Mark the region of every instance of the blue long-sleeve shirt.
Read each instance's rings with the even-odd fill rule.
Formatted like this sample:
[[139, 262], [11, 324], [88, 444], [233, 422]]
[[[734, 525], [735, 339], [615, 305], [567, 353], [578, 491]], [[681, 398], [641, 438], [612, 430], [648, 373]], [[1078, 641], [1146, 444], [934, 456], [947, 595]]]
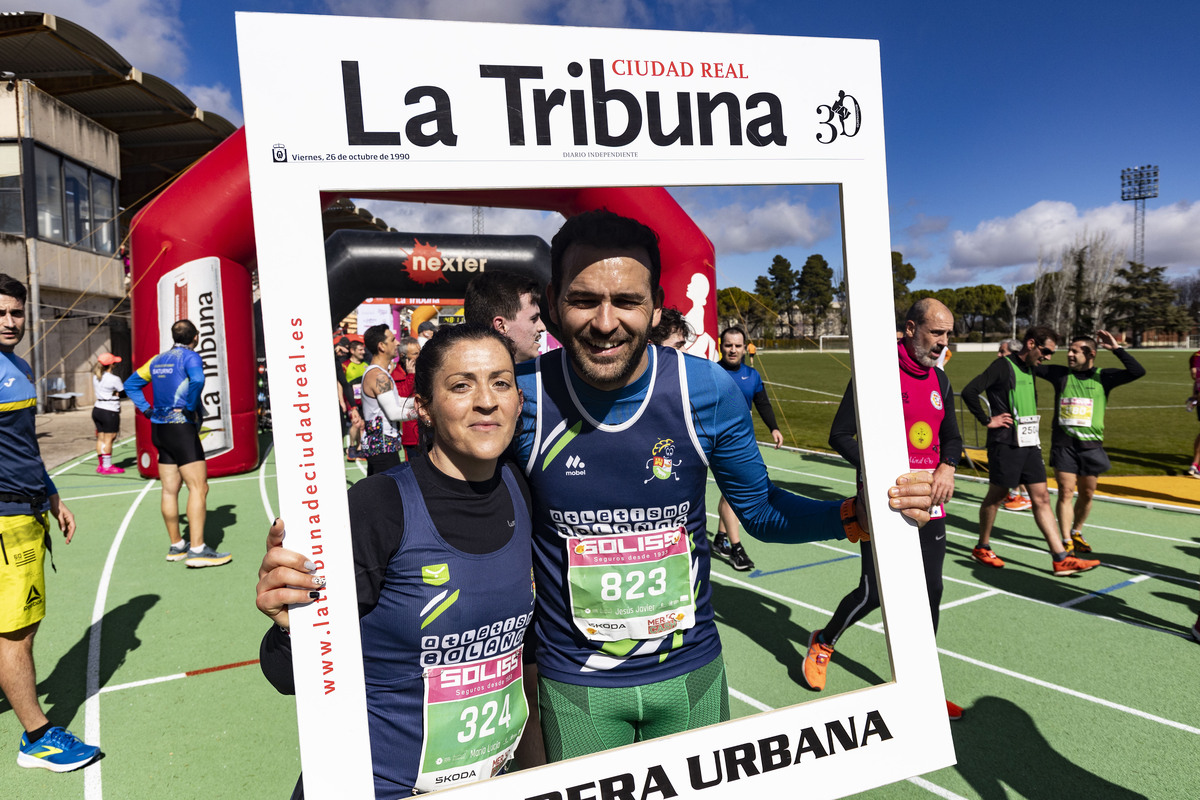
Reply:
[[[141, 413], [150, 412], [151, 423], [199, 423], [202, 393], [205, 381], [202, 358], [194, 350], [182, 345], [175, 345], [172, 349], [156, 355], [137, 370], [125, 381], [124, 388], [127, 395]], [[151, 386], [153, 405], [146, 399], [144, 390], [147, 385]]]
[[[41, 458], [36, 436], [36, 391], [29, 363], [12, 353], [0, 353], [0, 453], [0, 494], [33, 497], [44, 495], [48, 498], [58, 492], [47, 472]], [[44, 501], [35, 507], [28, 502], [0, 501], [0, 516], [21, 516], [48, 510], [49, 504]]]

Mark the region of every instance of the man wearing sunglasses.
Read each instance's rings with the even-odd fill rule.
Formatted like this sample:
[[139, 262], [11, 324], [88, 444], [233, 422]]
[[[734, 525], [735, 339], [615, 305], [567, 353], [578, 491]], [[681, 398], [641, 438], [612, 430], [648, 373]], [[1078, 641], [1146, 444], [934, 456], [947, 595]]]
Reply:
[[1000, 569], [1005, 564], [990, 548], [991, 533], [997, 513], [1011, 486], [1026, 484], [1033, 506], [1033, 516], [1048, 545], [1053, 560], [1052, 569], [1054, 575], [1069, 575], [1097, 567], [1100, 561], [1081, 559], [1065, 549], [1048, 493], [1046, 471], [1041, 449], [1034, 368], [1054, 355], [1059, 336], [1047, 326], [1034, 326], [1025, 333], [1022, 351], [996, 359], [963, 389], [961, 397], [968, 410], [987, 428], [989, 487], [980, 507], [979, 541], [972, 554], [976, 562]]

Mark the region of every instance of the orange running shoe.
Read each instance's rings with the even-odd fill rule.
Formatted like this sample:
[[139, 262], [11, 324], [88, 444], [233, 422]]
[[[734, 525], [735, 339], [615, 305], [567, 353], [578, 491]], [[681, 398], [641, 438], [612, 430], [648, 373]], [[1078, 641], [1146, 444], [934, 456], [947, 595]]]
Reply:
[[817, 629], [810, 634], [807, 654], [803, 664], [803, 678], [806, 684], [813, 690], [820, 691], [824, 689], [826, 682], [826, 672], [828, 663], [834, 651], [832, 646], [817, 641], [817, 637], [821, 631]]
[[1005, 562], [997, 556], [991, 549], [983, 547], [975, 547], [972, 552], [973, 558], [980, 563], [996, 568], [1004, 568]]
[[1006, 510], [1013, 511], [1020, 511], [1029, 510], [1032, 506], [1032, 502], [1026, 497], [1018, 495], [1010, 495], [1006, 500], [1003, 505]]
[[946, 705], [949, 718], [952, 721], [956, 721], [961, 719], [963, 715], [963, 709], [956, 704], [946, 699]]
[[1080, 532], [1071, 532], [1071, 543], [1075, 552], [1087, 554], [1093, 552], [1091, 545], [1085, 539]]
[[1100, 560], [1086, 560], [1069, 555], [1061, 561], [1055, 561], [1053, 564], [1053, 574], [1057, 576], [1065, 576], [1092, 569], [1100, 565]]

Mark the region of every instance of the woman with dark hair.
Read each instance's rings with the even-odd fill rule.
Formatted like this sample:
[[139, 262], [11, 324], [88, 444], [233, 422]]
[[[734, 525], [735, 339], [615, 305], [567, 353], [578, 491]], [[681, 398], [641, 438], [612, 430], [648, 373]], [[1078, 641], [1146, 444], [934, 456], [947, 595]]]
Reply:
[[[522, 405], [509, 344], [499, 333], [479, 325], [441, 327], [420, 353], [413, 388], [426, 455], [360, 481], [349, 490], [350, 525], [355, 561], [376, 798], [400, 797], [489, 777], [513, 754], [525, 728], [522, 766], [540, 763], [540, 730], [523, 688], [521, 648], [533, 611], [530, 498], [522, 474], [500, 462], [513, 436]], [[325, 582], [302, 555], [282, 548], [283, 523], [278, 519], [271, 529], [257, 589], [257, 607], [275, 622], [263, 639], [260, 662], [265, 675], [280, 692], [294, 694], [287, 605], [316, 601]], [[442, 672], [475, 665], [504, 677], [487, 683], [485, 692], [464, 699], [442, 685]]]

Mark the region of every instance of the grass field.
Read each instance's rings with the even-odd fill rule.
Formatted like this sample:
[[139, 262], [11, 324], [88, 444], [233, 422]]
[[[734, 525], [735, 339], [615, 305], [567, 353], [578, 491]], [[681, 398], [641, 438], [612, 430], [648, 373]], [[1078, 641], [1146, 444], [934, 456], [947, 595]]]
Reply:
[[[1190, 352], [1142, 350], [1133, 354], [1147, 369], [1146, 377], [1112, 391], [1106, 417], [1106, 448], [1113, 465], [1110, 475], [1179, 475], [1186, 472], [1198, 427], [1195, 415], [1182, 407], [1192, 388], [1187, 365]], [[850, 376], [848, 352], [776, 352], [760, 350], [754, 364], [766, 382], [786, 444], [801, 448], [829, 451], [828, 434], [836, 408]], [[957, 353], [948, 361], [947, 374], [956, 393], [987, 366], [994, 356], [989, 353]], [[984, 447], [985, 431], [963, 407], [956, 395], [960, 426], [966, 447]], [[1043, 416], [1042, 433], [1044, 453], [1048, 458], [1053, 391], [1046, 381], [1037, 381], [1039, 406]], [[1097, 360], [1100, 368], [1121, 366], [1112, 353], [1102, 352]], [[755, 414], [756, 438], [770, 440], [765, 427]], [[1066, 364], [1064, 348], [1049, 363]]]

